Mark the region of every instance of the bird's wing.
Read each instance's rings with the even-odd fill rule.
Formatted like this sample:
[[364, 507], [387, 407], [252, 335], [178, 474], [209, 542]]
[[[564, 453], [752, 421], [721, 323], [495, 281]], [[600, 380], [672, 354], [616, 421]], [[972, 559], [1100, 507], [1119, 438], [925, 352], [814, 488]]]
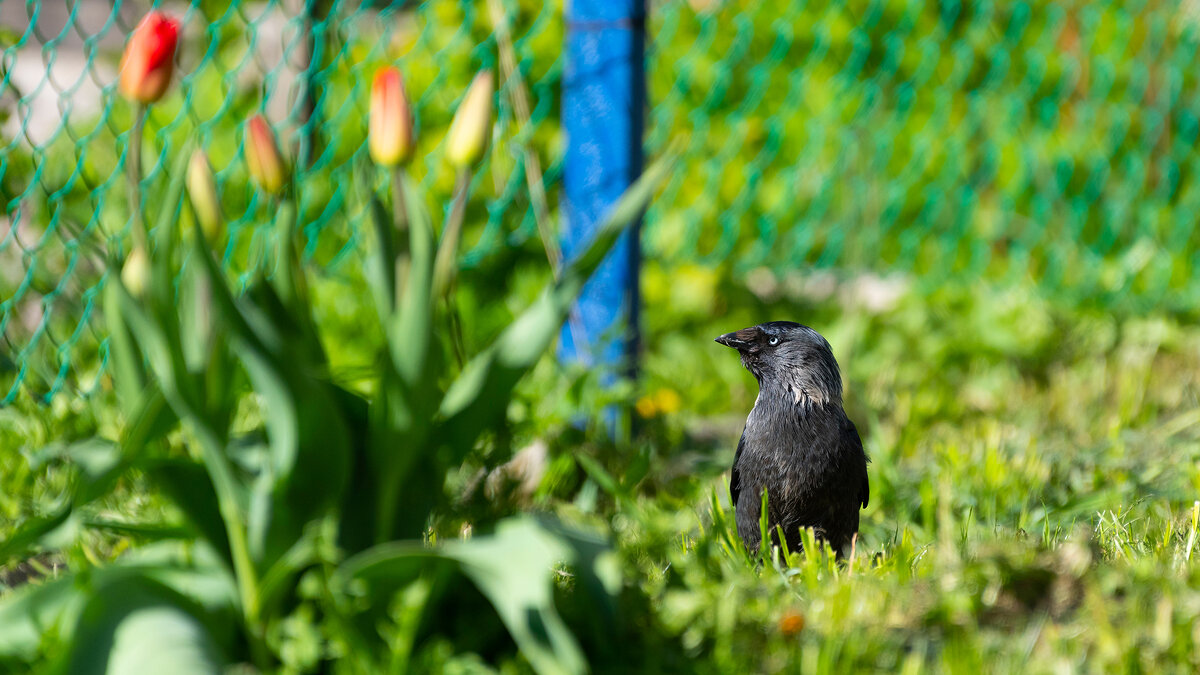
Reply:
[[730, 486], [731, 500], [733, 505], [736, 507], [741, 487], [740, 484], [740, 474], [738, 466], [740, 457], [742, 453], [745, 440], [745, 433], [744, 431], [739, 441], [731, 471]]
[[859, 492], [859, 498], [861, 505], [865, 508], [869, 501], [869, 482], [865, 464], [870, 461], [866, 456], [857, 428], [849, 418], [845, 416], [842, 430], [843, 456], [848, 456], [854, 458], [861, 456], [863, 460], [862, 480]]

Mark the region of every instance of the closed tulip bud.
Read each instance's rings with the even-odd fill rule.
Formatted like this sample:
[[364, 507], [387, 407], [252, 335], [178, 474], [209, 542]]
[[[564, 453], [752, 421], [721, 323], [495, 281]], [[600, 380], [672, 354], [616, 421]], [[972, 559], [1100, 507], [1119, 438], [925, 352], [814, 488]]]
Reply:
[[381, 166], [394, 167], [406, 162], [412, 155], [414, 144], [413, 119], [400, 71], [393, 66], [379, 69], [375, 75], [371, 90], [369, 116], [369, 151], [373, 160]]
[[248, 171], [263, 189], [274, 194], [279, 194], [285, 185], [287, 170], [273, 131], [265, 119], [260, 115], [255, 115], [247, 123], [245, 132], [244, 149]]
[[493, 91], [492, 72], [485, 70], [477, 74], [458, 109], [451, 125], [447, 138], [446, 157], [450, 164], [458, 168], [465, 168], [477, 162], [483, 154], [491, 125], [491, 114]]
[[150, 272], [150, 262], [147, 254], [143, 246], [136, 246], [127, 258], [121, 271], [121, 279], [129, 293], [135, 297], [141, 297], [145, 290]]
[[197, 148], [190, 158], [186, 177], [188, 194], [204, 236], [210, 241], [214, 241], [218, 234], [221, 218], [220, 206], [214, 174], [204, 151]]
[[179, 22], [157, 11], [151, 11], [131, 34], [122, 58], [119, 85], [120, 90], [127, 99], [145, 104], [157, 101], [163, 96], [170, 83], [173, 71], [175, 54], [178, 41]]

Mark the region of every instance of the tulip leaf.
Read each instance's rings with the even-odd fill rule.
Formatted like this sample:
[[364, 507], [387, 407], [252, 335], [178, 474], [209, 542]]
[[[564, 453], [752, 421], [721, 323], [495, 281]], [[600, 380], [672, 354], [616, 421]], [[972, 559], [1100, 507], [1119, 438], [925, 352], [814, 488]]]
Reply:
[[104, 314], [108, 333], [109, 363], [118, 400], [127, 419], [133, 417], [141, 399], [146, 380], [145, 368], [141, 352], [137, 348], [127, 322], [122, 312], [116, 280], [119, 276], [114, 272], [108, 278], [104, 288]]
[[275, 219], [275, 232], [276, 244], [274, 273], [271, 280], [284, 306], [291, 312], [293, 320], [299, 322], [302, 328], [307, 328], [306, 321], [310, 315], [307, 303], [307, 290], [297, 246], [297, 208], [291, 199], [284, 199], [279, 204]]
[[515, 519], [501, 524], [495, 536], [478, 538], [465, 542], [456, 542], [446, 547], [445, 555], [458, 561], [462, 570], [488, 599], [533, 667], [540, 673], [583, 673], [587, 669], [582, 651], [554, 606], [553, 566], [561, 562], [570, 561], [573, 556], [565, 542], [540, 526], [532, 519]]
[[218, 499], [204, 467], [194, 461], [181, 459], [161, 459], [143, 465], [143, 469], [148, 476], [183, 514], [190, 526], [228, 563], [232, 562], [228, 536], [222, 518]]
[[119, 675], [164, 672], [204, 675], [221, 673], [224, 660], [205, 620], [203, 608], [174, 590], [147, 577], [131, 575], [102, 584], [88, 599], [81, 612], [70, 643], [67, 671], [84, 675], [88, 673]]
[[[438, 561], [451, 561], [488, 599], [526, 658], [541, 673], [580, 673], [586, 670], [583, 653], [554, 606], [553, 567], [560, 563], [579, 563], [588, 579], [600, 579], [594, 570], [598, 552], [590, 539], [572, 535], [562, 528], [549, 527], [532, 518], [522, 517], [502, 522], [494, 535], [476, 537], [467, 541], [457, 541], [432, 549], [415, 542], [396, 542], [379, 545], [347, 560], [338, 568], [337, 578], [343, 585], [354, 580], [365, 582], [374, 593], [413, 582], [426, 572], [444, 569]], [[605, 604], [612, 604], [608, 594], [616, 589], [612, 583], [589, 583], [589, 588], [598, 588], [606, 597]]]
[[[97, 617], [85, 617], [85, 610], [103, 610], [91, 603], [91, 598], [103, 593], [108, 597], [124, 595], [130, 586], [123, 585], [132, 579], [136, 585], [164, 589], [154, 594], [163, 599], [180, 599], [178, 605], [194, 616], [208, 617], [207, 626], [214, 635], [224, 631], [222, 643], [229, 643], [227, 634], [236, 611], [236, 598], [227, 572], [220, 568], [207, 547], [173, 541], [146, 544], [123, 556], [120, 561], [79, 574], [68, 572], [58, 577], [24, 585], [0, 597], [0, 670], [10, 660], [31, 661], [39, 655], [46, 635], [53, 635], [64, 644], [78, 644], [75, 633]], [[177, 672], [170, 668], [144, 672]]]
[[181, 329], [181, 345], [185, 364], [188, 370], [193, 373], [203, 372], [208, 364], [212, 350], [213, 324], [211, 294], [208, 277], [202, 271], [190, 266], [184, 270], [181, 282], [179, 309]]
[[145, 446], [169, 432], [178, 423], [178, 418], [168, 405], [161, 389], [156, 383], [148, 383], [146, 388], [140, 393], [132, 414], [127, 416], [126, 423], [121, 435], [121, 446], [126, 457], [131, 458], [139, 455]]
[[350, 434], [340, 407], [336, 387], [321, 377], [329, 369], [319, 342], [308, 321], [307, 309], [299, 316], [288, 308], [272, 286], [263, 284], [252, 287], [245, 296], [235, 299], [210, 253], [203, 251], [200, 256], [211, 285], [213, 306], [230, 332], [230, 345], [265, 405], [265, 420], [272, 464], [253, 482], [259, 497], [251, 514], [250, 545], [255, 558], [265, 565], [279, 557], [301, 532], [305, 522], [332, 502], [340, 499], [351, 467], [347, 445]]
[[154, 230], [155, 242], [155, 250], [151, 258], [152, 282], [147, 285], [146, 293], [153, 298], [156, 305], [161, 308], [175, 308], [174, 289], [175, 244], [178, 238], [177, 223], [184, 192], [187, 164], [190, 158], [192, 142], [187, 141], [177, 153], [169, 171], [170, 179], [159, 211]]
[[638, 219], [656, 191], [666, 179], [674, 162], [674, 157], [670, 155], [655, 162], [621, 198], [582, 254], [565, 266], [560, 280], [548, 288], [531, 306], [506, 328], [492, 345], [470, 362], [446, 393], [439, 412], [443, 420], [441, 430], [454, 449], [456, 459], [470, 450], [480, 431], [496, 423], [506, 410], [506, 402], [517, 382], [536, 362], [549, 346], [565, 320], [571, 306], [586, 280], [599, 265], [620, 235]]
[[404, 190], [408, 221], [410, 263], [400, 296], [398, 309], [384, 325], [388, 344], [377, 397], [371, 407], [370, 457], [378, 493], [375, 516], [375, 542], [387, 541], [399, 535], [416, 536], [427, 515], [422, 509], [433, 503], [426, 497], [440, 491], [440, 484], [432, 488], [429, 480], [415, 488], [407, 479], [417, 462], [433, 461], [407, 449], [422, 447], [430, 429], [430, 423], [439, 403], [438, 390], [428, 385], [436, 378], [436, 352], [431, 349], [433, 320], [432, 273], [434, 250], [433, 228], [420, 200], [405, 176], [395, 183]]
[[428, 356], [432, 339], [433, 313], [432, 279], [434, 248], [433, 230], [429, 217], [407, 178], [406, 178], [398, 182], [405, 189], [404, 202], [408, 210], [410, 264], [401, 295], [399, 310], [386, 327], [392, 362], [403, 381], [411, 390], [426, 382]]

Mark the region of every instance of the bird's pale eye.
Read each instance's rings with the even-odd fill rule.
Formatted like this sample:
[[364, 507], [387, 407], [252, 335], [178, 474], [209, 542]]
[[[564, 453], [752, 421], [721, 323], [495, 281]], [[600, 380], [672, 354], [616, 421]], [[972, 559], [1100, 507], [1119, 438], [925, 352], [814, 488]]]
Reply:
[[778, 337], [774, 337], [769, 338], [769, 343], [772, 347], [773, 346], [777, 345], [780, 341]]

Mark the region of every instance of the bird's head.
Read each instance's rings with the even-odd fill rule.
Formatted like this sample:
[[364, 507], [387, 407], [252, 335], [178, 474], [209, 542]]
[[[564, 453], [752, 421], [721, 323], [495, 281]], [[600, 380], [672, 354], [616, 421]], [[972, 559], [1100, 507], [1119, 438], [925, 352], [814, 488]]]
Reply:
[[760, 388], [792, 396], [795, 403], [805, 405], [833, 403], [841, 404], [842, 390], [840, 371], [828, 341], [813, 329], [791, 321], [773, 321], [731, 332], [716, 338], [716, 342], [737, 350], [744, 366], [759, 380]]

